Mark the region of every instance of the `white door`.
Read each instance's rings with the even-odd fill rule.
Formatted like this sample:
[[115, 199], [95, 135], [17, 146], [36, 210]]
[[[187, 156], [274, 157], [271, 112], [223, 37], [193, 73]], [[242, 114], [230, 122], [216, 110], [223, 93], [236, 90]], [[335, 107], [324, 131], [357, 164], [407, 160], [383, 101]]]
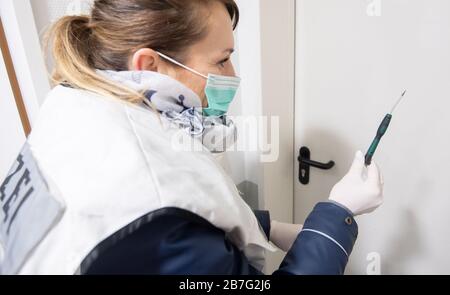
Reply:
[[[385, 178], [385, 204], [372, 215], [358, 217], [359, 236], [347, 269], [350, 274], [377, 273], [379, 269], [382, 274], [450, 274], [450, 186], [449, 177], [450, 155], [450, 21], [450, 0], [297, 0], [296, 24], [296, 149], [305, 146], [311, 150], [311, 159], [322, 162], [335, 161], [337, 166], [328, 171], [312, 168], [308, 186], [295, 181], [295, 220], [301, 224], [317, 202], [326, 200], [333, 185], [346, 173], [357, 150], [366, 151], [382, 119], [405, 88], [409, 91], [394, 116], [390, 129], [380, 145], [374, 159], [380, 166]], [[381, 269], [376, 268], [379, 260]]]

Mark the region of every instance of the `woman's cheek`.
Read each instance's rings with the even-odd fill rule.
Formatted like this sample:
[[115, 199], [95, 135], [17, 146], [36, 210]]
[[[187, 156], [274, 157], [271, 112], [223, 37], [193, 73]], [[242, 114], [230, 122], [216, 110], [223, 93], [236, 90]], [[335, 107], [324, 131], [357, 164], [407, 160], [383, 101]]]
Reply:
[[205, 92], [206, 82], [206, 80], [202, 79], [196, 79], [192, 81], [191, 80], [191, 84], [190, 88], [198, 95], [202, 102], [202, 106], [205, 107], [209, 106], [208, 105], [208, 104]]
[[203, 107], [207, 107], [209, 105], [208, 104], [205, 92], [206, 82], [205, 78], [194, 76], [193, 74], [189, 73], [185, 73], [181, 74], [177, 74], [177, 80], [182, 83], [187, 87], [197, 94], [201, 101]]

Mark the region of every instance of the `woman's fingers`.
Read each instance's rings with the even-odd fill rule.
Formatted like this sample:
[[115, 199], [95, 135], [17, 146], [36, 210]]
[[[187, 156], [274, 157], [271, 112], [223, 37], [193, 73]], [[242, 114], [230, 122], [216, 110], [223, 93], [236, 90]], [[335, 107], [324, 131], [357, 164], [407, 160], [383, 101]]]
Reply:
[[376, 163], [372, 163], [368, 168], [368, 181], [370, 185], [374, 190], [374, 193], [382, 200], [384, 192], [384, 179], [382, 174], [377, 164]]
[[363, 172], [365, 167], [364, 158], [363, 153], [360, 151], [358, 151], [355, 156], [353, 163], [350, 169], [350, 172], [351, 174], [362, 175]]
[[380, 185], [382, 182], [382, 177], [379, 169], [377, 164], [374, 162], [372, 162], [372, 164], [368, 166], [368, 181], [374, 184]]

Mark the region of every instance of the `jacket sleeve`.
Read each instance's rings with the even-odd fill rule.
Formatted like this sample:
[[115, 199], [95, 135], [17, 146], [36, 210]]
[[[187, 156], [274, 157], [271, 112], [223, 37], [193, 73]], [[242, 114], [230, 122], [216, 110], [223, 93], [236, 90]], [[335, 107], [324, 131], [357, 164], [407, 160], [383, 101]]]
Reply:
[[[89, 259], [89, 263], [83, 263], [81, 267], [81, 273], [86, 275], [107, 274], [152, 274], [175, 275], [258, 275], [263, 274], [250, 265], [248, 259], [232, 242], [228, 240], [224, 231], [215, 227], [207, 221], [192, 213], [177, 209], [165, 209], [151, 218], [145, 218], [152, 221], [125, 235], [117, 234], [120, 238], [112, 244], [106, 240], [92, 252], [96, 255], [91, 255], [95, 259]], [[344, 270], [357, 235], [357, 226], [353, 219], [346, 210], [332, 203], [320, 203], [315, 208], [305, 223], [304, 229], [300, 234], [279, 268], [274, 274], [342, 274]], [[268, 212], [259, 212], [263, 215], [255, 213], [263, 228], [271, 222]], [[270, 227], [265, 229], [270, 231]]]
[[333, 203], [318, 203], [305, 222], [303, 229], [297, 238], [290, 250], [286, 255], [280, 267], [274, 274], [316, 275], [338, 275], [343, 274], [358, 234], [358, 227], [352, 215], [345, 209]]

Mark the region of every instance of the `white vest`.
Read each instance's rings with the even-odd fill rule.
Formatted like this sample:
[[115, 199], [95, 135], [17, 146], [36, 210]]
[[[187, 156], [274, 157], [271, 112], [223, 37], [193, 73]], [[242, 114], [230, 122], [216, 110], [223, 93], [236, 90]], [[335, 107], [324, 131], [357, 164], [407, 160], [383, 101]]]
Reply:
[[[42, 176], [41, 196], [32, 196], [22, 203], [22, 209], [18, 210], [7, 235], [6, 226], [1, 224], [0, 239], [5, 252], [0, 261], [0, 271], [5, 274], [11, 273], [26, 274], [76, 274], [83, 260], [99, 243], [137, 219], [153, 211], [168, 207], [184, 209], [201, 216], [215, 226], [225, 231], [230, 240], [245, 253], [251, 264], [261, 270], [264, 262], [264, 250], [276, 251], [267, 239], [251, 209], [241, 198], [234, 183], [208, 151], [179, 151], [174, 146], [174, 135], [180, 136], [180, 131], [161, 121], [155, 113], [147, 108], [100, 96], [89, 92], [59, 86], [51, 91], [41, 110], [39, 119], [28, 141], [28, 157], [33, 157], [37, 166], [34, 173]], [[192, 142], [191, 137], [183, 132], [186, 142]]]

